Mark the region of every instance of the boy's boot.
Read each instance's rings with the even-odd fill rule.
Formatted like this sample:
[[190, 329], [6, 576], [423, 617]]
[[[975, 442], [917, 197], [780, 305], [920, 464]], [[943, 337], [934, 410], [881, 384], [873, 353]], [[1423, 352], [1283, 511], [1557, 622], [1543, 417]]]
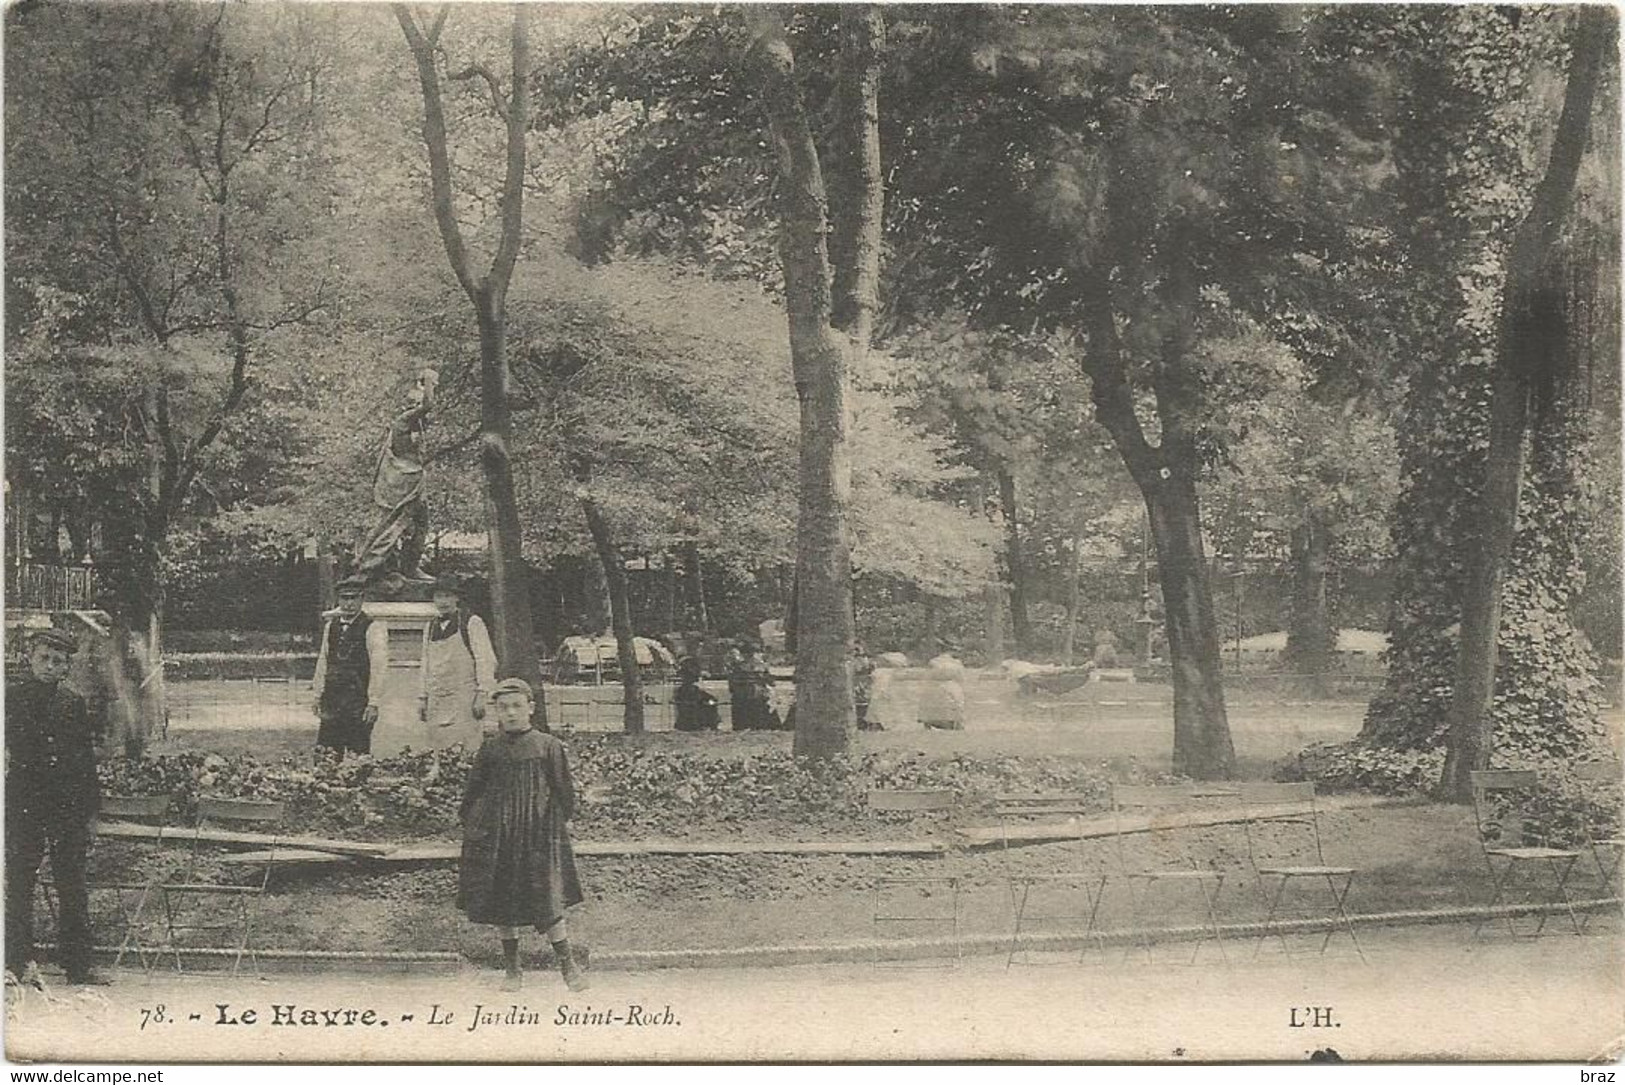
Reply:
[[587, 989], [590, 984], [584, 972], [574, 959], [568, 939], [552, 943], [553, 952], [562, 976], [568, 988], [573, 991], [581, 991]]
[[518, 938], [502, 939], [502, 947], [506, 972], [502, 987], [506, 991], [516, 991], [522, 988], [522, 974], [519, 961], [518, 946]]

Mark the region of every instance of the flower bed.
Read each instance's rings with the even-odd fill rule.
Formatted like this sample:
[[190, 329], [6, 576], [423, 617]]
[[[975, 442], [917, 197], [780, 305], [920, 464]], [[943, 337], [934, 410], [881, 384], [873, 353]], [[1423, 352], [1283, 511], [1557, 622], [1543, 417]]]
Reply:
[[[1109, 782], [1103, 766], [1064, 757], [956, 756], [934, 759], [912, 752], [880, 752], [823, 762], [798, 761], [779, 750], [720, 757], [644, 747], [619, 735], [575, 735], [569, 742], [579, 800], [575, 826], [583, 840], [757, 833], [788, 839], [893, 836], [910, 815], [869, 812], [865, 796], [875, 788], [925, 788], [954, 790], [966, 815], [982, 813], [993, 795], [1001, 792], [1063, 790], [1093, 796], [1103, 810], [1109, 803]], [[248, 756], [188, 753], [108, 761], [101, 769], [106, 794], [131, 795], [168, 793], [176, 797], [169, 821], [187, 824], [199, 796], [276, 799], [288, 802], [288, 831], [356, 839], [397, 841], [456, 838], [458, 813], [471, 754], [455, 749], [383, 759], [339, 758], [328, 751], [274, 761]]]

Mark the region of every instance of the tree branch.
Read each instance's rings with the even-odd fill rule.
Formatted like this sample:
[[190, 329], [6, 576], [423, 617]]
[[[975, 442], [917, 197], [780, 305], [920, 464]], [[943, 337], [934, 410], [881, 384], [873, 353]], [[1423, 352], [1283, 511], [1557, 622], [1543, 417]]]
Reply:
[[1080, 274], [1080, 298], [1084, 315], [1083, 325], [1087, 342], [1081, 367], [1090, 380], [1091, 396], [1097, 418], [1112, 436], [1132, 475], [1143, 490], [1152, 484], [1161, 467], [1157, 451], [1149, 444], [1134, 409], [1132, 384], [1117, 329], [1109, 282], [1104, 272], [1090, 267]]
[[[511, 36], [512, 72], [512, 97], [503, 115], [507, 125], [507, 158], [502, 201], [502, 222], [499, 246], [493, 262], [490, 278], [492, 292], [500, 297], [505, 295], [520, 246], [526, 157], [526, 138], [529, 72], [528, 6], [517, 2], [514, 6]], [[491, 81], [493, 95], [497, 93], [494, 77]]]
[[501, 92], [499, 82], [493, 73], [484, 64], [471, 64], [458, 72], [448, 74], [448, 78], [455, 81], [466, 81], [476, 76], [481, 77], [487, 85], [494, 111], [506, 124], [508, 117], [508, 109]]
[[885, 26], [883, 15], [877, 5], [845, 6], [841, 11], [841, 76], [836, 87], [838, 159], [827, 180], [838, 183], [844, 204], [833, 217], [830, 246], [833, 266], [833, 323], [866, 350], [873, 336], [879, 276], [881, 223], [884, 210], [878, 100]]
[[828, 204], [818, 154], [796, 80], [793, 54], [786, 38], [780, 10], [773, 5], [747, 5], [746, 13], [755, 33], [751, 48], [758, 74], [757, 84], [777, 159], [781, 258], [788, 294], [804, 298], [803, 303], [788, 306], [790, 317], [828, 326], [832, 316], [831, 269], [826, 239]]
[[279, 134], [267, 137], [263, 136], [271, 126], [273, 109], [289, 92], [299, 85], [297, 81], [290, 79], [277, 88], [265, 101], [261, 121], [255, 130], [244, 143], [242, 150], [243, 157], [250, 155], [258, 148], [278, 141], [283, 137]]
[[117, 267], [136, 299], [138, 310], [142, 320], [149, 332], [160, 345], [166, 345], [172, 333], [163, 321], [143, 280], [137, 273], [126, 249], [118, 226], [116, 210], [110, 210], [107, 217], [107, 226], [110, 245], [114, 253]]
[[424, 104], [423, 136], [429, 157], [433, 208], [437, 224], [454, 274], [465, 292], [477, 306], [480, 302], [480, 286], [473, 278], [460, 228], [453, 210], [446, 128], [438, 73], [435, 66], [434, 49], [448, 12], [444, 6], [439, 11], [427, 37], [419, 29], [405, 4], [394, 4], [393, 10], [415, 60]]
[[217, 188], [205, 162], [203, 152], [190, 130], [182, 127], [180, 133], [186, 148], [186, 155], [189, 163], [198, 175], [212, 201], [218, 201], [219, 197]]

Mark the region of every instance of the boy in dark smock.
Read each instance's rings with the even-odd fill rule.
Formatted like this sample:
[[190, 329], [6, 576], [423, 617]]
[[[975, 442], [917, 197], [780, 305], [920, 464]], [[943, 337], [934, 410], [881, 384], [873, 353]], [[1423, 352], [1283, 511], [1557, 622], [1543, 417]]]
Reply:
[[64, 684], [78, 642], [68, 632], [53, 628], [31, 633], [27, 642], [26, 673], [7, 675], [5, 703], [5, 968], [20, 978], [25, 975], [33, 949], [33, 901], [40, 865], [49, 853], [60, 902], [59, 946], [63, 966], [70, 984], [99, 984], [108, 982], [91, 968], [92, 948], [87, 865], [100, 798], [94, 748], [96, 730], [83, 698]]
[[511, 677], [498, 683], [491, 697], [499, 732], [483, 743], [470, 770], [461, 812], [464, 831], [457, 904], [472, 922], [499, 926], [506, 971], [505, 989], [518, 990], [521, 984], [518, 947], [519, 927], [532, 926], [548, 938], [565, 981], [572, 990], [583, 990], [588, 983], [571, 955], [564, 910], [584, 899], [576, 869], [567, 823], [573, 814], [574, 792], [565, 746], [554, 736], [532, 729], [533, 698], [528, 683]]

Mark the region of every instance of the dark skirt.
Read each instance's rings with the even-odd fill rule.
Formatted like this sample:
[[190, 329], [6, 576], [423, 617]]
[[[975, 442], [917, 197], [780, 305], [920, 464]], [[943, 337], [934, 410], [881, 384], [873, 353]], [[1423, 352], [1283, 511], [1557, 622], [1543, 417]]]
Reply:
[[[565, 818], [556, 792], [569, 784], [557, 776], [564, 771], [562, 750], [556, 755], [513, 760], [482, 754], [475, 770], [480, 790], [471, 805], [462, 847], [457, 905], [472, 922], [506, 926], [533, 926], [544, 929], [563, 917], [567, 908], [584, 900]], [[498, 738], [487, 745], [505, 741]]]

